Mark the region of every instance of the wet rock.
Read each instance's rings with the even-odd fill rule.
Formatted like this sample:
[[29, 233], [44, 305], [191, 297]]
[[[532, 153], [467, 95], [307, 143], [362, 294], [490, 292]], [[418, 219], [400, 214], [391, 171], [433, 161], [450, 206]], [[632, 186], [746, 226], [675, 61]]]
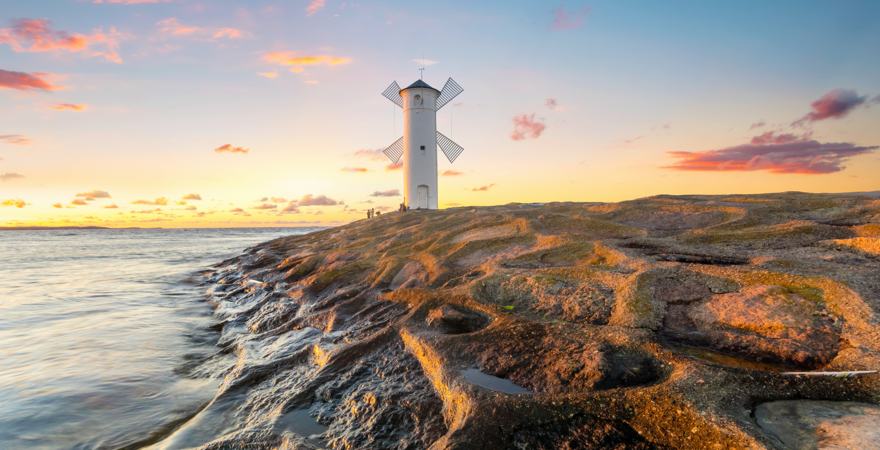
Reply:
[[880, 449], [880, 406], [855, 402], [846, 402], [799, 400], [770, 402], [761, 404], [755, 409], [755, 418], [761, 428], [785, 448], [810, 449], [834, 448], [839, 449]]
[[461, 307], [449, 305], [444, 305], [430, 311], [427, 316], [426, 323], [444, 333], [451, 334], [457, 334], [474, 332], [484, 327], [488, 322], [488, 318], [481, 314]]
[[828, 312], [821, 301], [814, 298], [808, 299], [784, 287], [760, 285], [747, 287], [740, 292], [714, 295], [705, 300], [685, 305], [669, 305], [664, 323], [664, 332], [675, 339], [699, 345], [704, 345], [720, 351], [743, 355], [757, 361], [778, 362], [804, 368], [819, 367], [831, 361], [839, 350], [840, 326], [835, 317]]
[[[662, 196], [615, 204], [556, 203], [511, 205], [388, 214], [323, 231], [267, 242], [215, 267], [208, 295], [216, 310], [219, 352], [186, 366], [190, 374], [215, 378], [220, 386], [214, 400], [179, 429], [149, 438], [160, 447], [265, 448], [539, 448], [726, 448], [797, 447], [751, 424], [747, 409], [756, 398], [810, 397], [880, 403], [880, 377], [874, 374], [845, 378], [780, 375], [780, 363], [808, 370], [828, 364], [827, 370], [873, 369], [880, 366], [880, 283], [880, 259], [831, 243], [830, 239], [877, 238], [880, 202], [858, 196], [788, 193], [744, 196]], [[844, 429], [828, 418], [813, 428], [820, 440]], [[688, 356], [684, 348], [712, 357]], [[864, 442], [845, 441], [847, 446], [865, 447]], [[720, 356], [737, 364], [717, 363]]]

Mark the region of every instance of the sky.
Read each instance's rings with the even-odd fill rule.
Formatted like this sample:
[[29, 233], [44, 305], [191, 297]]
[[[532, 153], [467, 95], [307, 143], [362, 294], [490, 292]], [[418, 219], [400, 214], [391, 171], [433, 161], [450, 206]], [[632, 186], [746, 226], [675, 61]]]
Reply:
[[333, 225], [363, 218], [368, 208], [390, 212], [401, 202], [402, 172], [379, 153], [402, 134], [401, 111], [379, 94], [393, 81], [405, 86], [420, 77], [438, 89], [452, 76], [465, 91], [438, 113], [438, 129], [466, 149], [453, 165], [440, 156], [440, 207], [559, 201], [617, 201], [659, 194], [717, 194], [791, 191], [832, 192], [880, 190], [880, 1], [727, 1], [455, 1], [439, 2], [303, 0], [274, 1], [174, 0], [0, 0], [0, 226], [223, 227]]

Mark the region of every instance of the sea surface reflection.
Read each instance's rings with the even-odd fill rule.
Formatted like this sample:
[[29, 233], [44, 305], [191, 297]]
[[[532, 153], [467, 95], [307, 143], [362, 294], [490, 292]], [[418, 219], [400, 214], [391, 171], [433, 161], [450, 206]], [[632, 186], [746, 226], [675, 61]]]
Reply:
[[265, 229], [115, 230], [0, 231], [0, 447], [6, 449], [31, 448], [118, 448], [150, 442], [195, 414], [213, 395], [218, 380], [194, 377], [188, 370], [216, 351], [211, 307], [205, 302], [199, 272], [259, 242], [286, 235], [305, 233], [313, 229]]

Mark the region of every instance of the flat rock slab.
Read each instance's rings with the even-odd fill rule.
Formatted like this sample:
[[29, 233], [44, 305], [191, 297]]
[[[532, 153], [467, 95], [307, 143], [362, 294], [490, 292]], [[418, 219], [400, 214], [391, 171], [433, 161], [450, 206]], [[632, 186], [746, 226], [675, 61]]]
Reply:
[[764, 403], [756, 407], [755, 414], [758, 425], [771, 436], [779, 440], [785, 448], [810, 449], [880, 449], [880, 406], [855, 402], [816, 401], [808, 400], [789, 400]]

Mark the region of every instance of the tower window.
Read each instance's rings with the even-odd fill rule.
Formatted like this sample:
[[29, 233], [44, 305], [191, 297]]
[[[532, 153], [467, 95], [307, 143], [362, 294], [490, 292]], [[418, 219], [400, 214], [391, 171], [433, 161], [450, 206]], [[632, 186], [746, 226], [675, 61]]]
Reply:
[[420, 150], [424, 151], [426, 148], [424, 145], [421, 145], [420, 148]]

